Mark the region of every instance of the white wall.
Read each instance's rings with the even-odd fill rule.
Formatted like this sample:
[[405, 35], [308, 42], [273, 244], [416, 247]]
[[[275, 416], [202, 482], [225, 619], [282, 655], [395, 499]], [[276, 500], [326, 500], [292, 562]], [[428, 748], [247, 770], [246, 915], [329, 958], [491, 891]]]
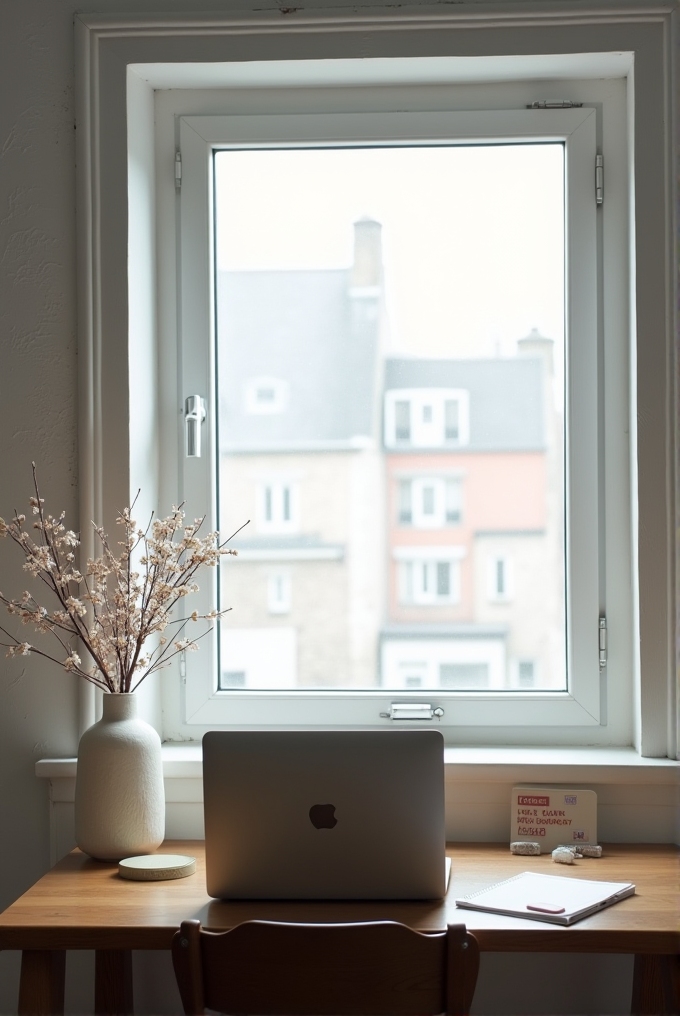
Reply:
[[[75, 231], [74, 61], [73, 18], [75, 12], [215, 10], [278, 7], [274, 2], [200, 0], [96, 0], [76, 7], [72, 0], [7, 0], [0, 5], [0, 434], [0, 516], [22, 509], [30, 492], [30, 460], [38, 464], [43, 494], [54, 513], [65, 509], [74, 529], [90, 521], [77, 519], [78, 493], [76, 407], [77, 373], [75, 295], [76, 262]], [[0, 909], [9, 904], [49, 867], [48, 781], [35, 778], [34, 763], [38, 758], [74, 756], [77, 744], [78, 702], [76, 684], [66, 673], [44, 666], [36, 656], [11, 662], [0, 655], [0, 799], [2, 826], [0, 841]], [[628, 957], [589, 958], [591, 978], [573, 976], [575, 960], [557, 957], [541, 959], [541, 968], [558, 986], [548, 994], [553, 1012], [618, 1012], [631, 977]], [[521, 982], [532, 964], [512, 961], [515, 1003], [504, 1002], [494, 986], [510, 967], [502, 956], [484, 957], [476, 1010], [480, 1012], [530, 1011], [522, 1006]], [[155, 957], [139, 975], [138, 1012], [170, 1011], [177, 998], [171, 990], [157, 993], [155, 979], [171, 980], [166, 957]], [[18, 956], [0, 953], [0, 1013], [16, 1011]], [[0, 589], [13, 595], [24, 589], [24, 578], [14, 546], [0, 544]], [[74, 989], [69, 995], [72, 1009], [84, 1011], [93, 1005], [86, 992]], [[74, 984], [83, 979], [78, 961], [68, 961]], [[307, 0], [306, 7], [334, 6], [321, 0]]]

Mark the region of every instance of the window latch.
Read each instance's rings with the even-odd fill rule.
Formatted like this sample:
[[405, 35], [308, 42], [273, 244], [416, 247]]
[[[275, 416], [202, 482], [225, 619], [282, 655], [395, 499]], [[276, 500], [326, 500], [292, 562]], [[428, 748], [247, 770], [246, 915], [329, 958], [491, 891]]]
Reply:
[[186, 398], [185, 403], [185, 452], [187, 458], [201, 458], [201, 426], [206, 417], [206, 410], [205, 401], [200, 395], [193, 395]]
[[527, 105], [526, 109], [560, 109], [581, 108], [584, 103], [571, 100], [549, 101], [539, 101], [537, 100]]
[[429, 721], [435, 718], [439, 720], [444, 714], [444, 710], [440, 707], [434, 707], [430, 704], [412, 703], [393, 703], [389, 712], [381, 712], [379, 717], [393, 720], [424, 721]]

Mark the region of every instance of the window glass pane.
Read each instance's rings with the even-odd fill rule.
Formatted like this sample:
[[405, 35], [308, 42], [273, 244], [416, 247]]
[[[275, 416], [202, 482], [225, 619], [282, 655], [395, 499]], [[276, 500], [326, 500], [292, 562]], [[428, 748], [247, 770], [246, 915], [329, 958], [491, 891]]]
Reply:
[[399, 504], [398, 521], [404, 524], [410, 524], [412, 520], [412, 510], [411, 506], [412, 488], [411, 480], [399, 482]]
[[[566, 689], [564, 517], [564, 157], [561, 143], [461, 146], [229, 150], [215, 153], [217, 348], [220, 530], [229, 533], [251, 520], [233, 543], [240, 555], [221, 571], [221, 604], [233, 608], [220, 624], [221, 687], [259, 688], [375, 688], [436, 687], [467, 690]], [[403, 664], [422, 655], [427, 665], [422, 673], [404, 673]], [[516, 662], [532, 660], [532, 676]]]
[[410, 404], [408, 401], [398, 400], [395, 404], [395, 436], [397, 440], [402, 440], [406, 441], [410, 439], [411, 432], [410, 427]]

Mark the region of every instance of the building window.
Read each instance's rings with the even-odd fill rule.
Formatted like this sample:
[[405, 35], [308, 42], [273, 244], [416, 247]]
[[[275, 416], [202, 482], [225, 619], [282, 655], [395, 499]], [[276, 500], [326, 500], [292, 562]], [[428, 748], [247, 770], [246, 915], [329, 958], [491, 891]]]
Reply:
[[290, 574], [286, 572], [276, 572], [268, 575], [267, 586], [267, 600], [268, 610], [270, 614], [285, 614], [290, 612], [292, 605], [292, 582]]
[[458, 478], [426, 477], [398, 480], [398, 504], [397, 519], [400, 525], [407, 525], [425, 529], [440, 528], [461, 523], [462, 518], [462, 480]]
[[508, 602], [513, 598], [514, 590], [514, 567], [512, 559], [506, 555], [495, 555], [488, 560], [487, 583], [488, 600], [498, 603]]
[[[416, 551], [410, 550], [414, 557], [410, 560], [402, 560], [399, 564], [399, 576], [400, 603], [407, 604], [429, 606], [453, 604], [458, 603], [460, 596], [460, 572], [458, 560], [419, 559]], [[399, 548], [402, 553], [410, 553]]]
[[296, 504], [297, 498], [297, 490], [293, 484], [285, 481], [276, 480], [269, 482], [263, 482], [260, 487], [259, 494], [258, 529], [264, 533], [291, 533], [296, 531], [298, 527]]
[[248, 382], [245, 389], [245, 404], [246, 412], [250, 414], [275, 414], [283, 412], [287, 408], [289, 386], [285, 380], [269, 377], [259, 377]]
[[237, 688], [246, 688], [246, 672], [243, 670], [224, 670], [222, 673], [221, 685], [226, 689]]
[[385, 443], [388, 448], [409, 445], [414, 448], [449, 448], [467, 445], [469, 438], [469, 396], [467, 391], [446, 389], [432, 387], [428, 389], [387, 390], [385, 398]]
[[517, 667], [517, 677], [518, 687], [524, 689], [531, 689], [535, 687], [536, 680], [535, 667], [534, 661], [530, 660], [519, 660]]

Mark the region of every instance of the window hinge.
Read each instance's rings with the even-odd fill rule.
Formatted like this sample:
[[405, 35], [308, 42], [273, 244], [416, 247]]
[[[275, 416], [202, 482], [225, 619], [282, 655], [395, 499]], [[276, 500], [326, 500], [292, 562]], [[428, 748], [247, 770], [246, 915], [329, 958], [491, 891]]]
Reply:
[[603, 157], [600, 153], [596, 155], [595, 172], [595, 187], [596, 201], [597, 205], [603, 205]]
[[179, 668], [180, 678], [184, 684], [186, 680], [186, 651], [181, 651], [179, 654]]
[[570, 100], [552, 101], [535, 101], [532, 103], [527, 105], [526, 109], [550, 109], [573, 108], [579, 108], [583, 106], [583, 103]]
[[174, 164], [175, 170], [175, 186], [178, 190], [181, 188], [182, 178], [182, 161], [181, 152], [177, 149], [175, 156]]
[[381, 712], [379, 717], [394, 720], [413, 720], [428, 721], [434, 718], [439, 719], [444, 715], [444, 710], [440, 707], [434, 707], [430, 704], [412, 703], [392, 703], [390, 712]]
[[607, 664], [607, 624], [606, 617], [603, 616], [599, 618], [599, 666], [601, 670], [605, 668]]

